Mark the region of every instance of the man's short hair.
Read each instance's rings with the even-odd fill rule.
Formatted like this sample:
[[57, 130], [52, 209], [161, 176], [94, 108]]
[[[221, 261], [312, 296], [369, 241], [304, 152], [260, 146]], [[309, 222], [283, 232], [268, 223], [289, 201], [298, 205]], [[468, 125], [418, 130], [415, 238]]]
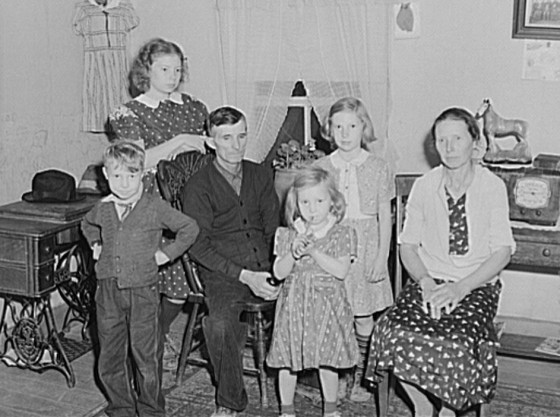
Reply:
[[233, 107], [228, 106], [224, 106], [216, 109], [209, 114], [207, 121], [207, 128], [208, 134], [212, 135], [212, 128], [223, 125], [234, 125], [242, 120], [246, 122], [246, 117], [243, 112]]

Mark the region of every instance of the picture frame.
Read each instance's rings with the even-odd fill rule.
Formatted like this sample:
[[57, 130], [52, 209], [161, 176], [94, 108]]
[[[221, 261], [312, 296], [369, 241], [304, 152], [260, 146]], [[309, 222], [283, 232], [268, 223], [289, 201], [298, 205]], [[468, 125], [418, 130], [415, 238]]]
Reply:
[[560, 0], [514, 0], [513, 21], [513, 26], [512, 37], [516, 38], [546, 40], [560, 40]]

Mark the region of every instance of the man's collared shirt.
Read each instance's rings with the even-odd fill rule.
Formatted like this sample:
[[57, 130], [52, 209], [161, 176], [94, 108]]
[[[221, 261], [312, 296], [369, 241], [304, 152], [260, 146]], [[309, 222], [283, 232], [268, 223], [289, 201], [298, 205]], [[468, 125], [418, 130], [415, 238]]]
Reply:
[[216, 158], [213, 162], [218, 171], [226, 180], [231, 186], [239, 197], [240, 194], [243, 176], [242, 164], [240, 164], [239, 172], [235, 174], [231, 173], [220, 165], [217, 161]]

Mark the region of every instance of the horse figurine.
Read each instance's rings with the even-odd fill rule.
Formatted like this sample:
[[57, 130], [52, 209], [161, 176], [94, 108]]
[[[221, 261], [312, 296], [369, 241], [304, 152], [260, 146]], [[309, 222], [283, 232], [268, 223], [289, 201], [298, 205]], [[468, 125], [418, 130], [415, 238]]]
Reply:
[[[490, 99], [483, 99], [483, 102], [475, 116], [476, 119], [482, 119], [483, 123], [483, 133], [487, 141], [487, 150], [483, 158], [484, 161], [490, 163], [508, 162], [515, 163], [531, 163], [532, 159], [527, 139], [528, 122], [517, 119], [505, 119], [498, 115], [492, 107]], [[517, 142], [513, 149], [502, 149], [498, 144], [496, 139], [504, 138], [506, 137], [514, 137]]]

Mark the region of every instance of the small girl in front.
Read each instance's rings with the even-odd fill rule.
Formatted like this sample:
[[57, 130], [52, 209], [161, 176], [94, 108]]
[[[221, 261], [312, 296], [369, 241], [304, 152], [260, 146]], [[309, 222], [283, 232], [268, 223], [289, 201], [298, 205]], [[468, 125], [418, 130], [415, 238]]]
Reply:
[[[343, 195], [347, 205], [346, 212], [343, 223], [355, 229], [358, 235], [358, 244], [357, 257], [345, 282], [347, 293], [353, 310], [356, 335], [362, 359], [355, 371], [354, 380], [350, 395], [351, 401], [367, 401], [371, 399], [371, 393], [364, 388], [362, 383], [365, 361], [374, 324], [374, 313], [381, 311], [393, 304], [393, 296], [387, 267], [392, 228], [390, 202], [394, 195], [394, 179], [385, 161], [367, 150], [370, 143], [376, 140], [372, 122], [363, 103], [356, 98], [346, 97], [335, 102], [331, 107], [321, 134], [335, 145], [336, 150], [318, 161], [317, 165], [334, 175], [336, 184]], [[341, 383], [340, 397], [346, 396], [345, 384]]]
[[355, 254], [356, 237], [354, 229], [340, 224], [345, 212], [345, 200], [327, 171], [317, 167], [303, 169], [297, 176], [286, 197], [285, 215], [288, 226], [279, 228], [276, 232], [274, 273], [277, 280], [285, 280], [277, 302], [273, 335], [267, 362], [270, 367], [279, 368], [279, 384], [281, 417], [295, 417], [294, 397], [297, 380], [297, 372], [306, 369], [318, 369], [323, 398], [323, 417], [337, 417], [341, 415], [337, 408], [338, 370], [351, 368], [357, 364], [360, 356], [353, 329], [353, 315], [346, 293], [344, 282]]

